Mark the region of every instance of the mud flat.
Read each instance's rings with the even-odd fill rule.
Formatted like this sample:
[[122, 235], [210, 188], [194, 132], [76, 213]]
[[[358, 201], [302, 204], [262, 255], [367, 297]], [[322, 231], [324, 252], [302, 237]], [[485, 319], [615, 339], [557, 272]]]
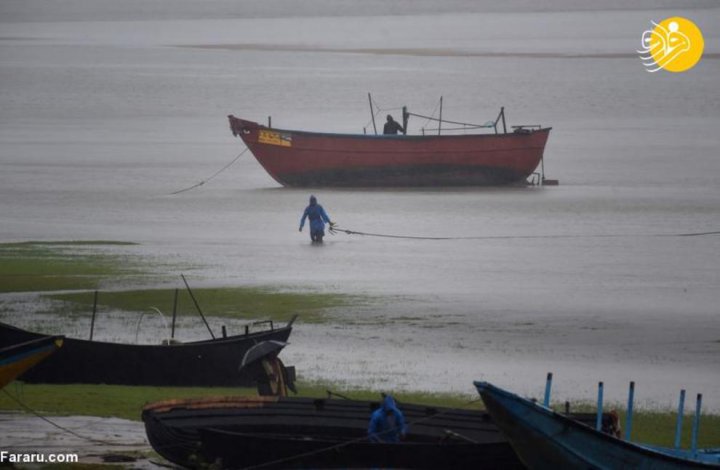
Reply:
[[[86, 464], [108, 464], [112, 463], [130, 465], [134, 468], [159, 468], [151, 462], [152, 451], [145, 434], [144, 426], [141, 422], [115, 418], [105, 418], [86, 416], [56, 416], [47, 420], [32, 414], [13, 412], [1, 412], [0, 417], [0, 432], [2, 449], [17, 458], [24, 459], [34, 458], [36, 462], [50, 463], [50, 458], [61, 459], [61, 455], [76, 455], [79, 463]], [[28, 461], [19, 460], [18, 465]]]

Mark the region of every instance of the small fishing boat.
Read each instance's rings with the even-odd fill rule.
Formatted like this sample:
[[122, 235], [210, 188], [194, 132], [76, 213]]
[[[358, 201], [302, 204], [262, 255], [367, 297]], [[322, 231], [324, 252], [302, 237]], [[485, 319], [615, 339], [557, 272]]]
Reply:
[[[342, 465], [351, 466], [354, 459], [367, 464], [369, 458], [382, 463], [382, 456], [371, 454], [363, 461], [354, 453], [364, 451], [371, 413], [380, 405], [380, 401], [370, 401], [330, 398], [266, 397], [244, 397], [238, 396], [172, 400], [148, 404], [144, 407], [142, 415], [149, 441], [157, 452], [171, 462], [188, 467], [195, 467], [221, 459], [229, 466], [242, 466], [254, 462], [273, 460], [272, 457], [298, 455], [298, 450], [315, 451], [340, 444], [348, 446]], [[399, 403], [408, 425], [407, 443], [414, 445], [405, 447], [392, 458], [405, 459], [403, 468], [425, 468], [419, 460], [430, 461], [441, 457], [428, 457], [435, 452], [452, 452], [459, 463], [469, 458], [484, 462], [482, 468], [522, 468], [508, 442], [485, 411], [458, 409], [406, 403]], [[325, 454], [317, 459], [283, 463], [279, 468], [291, 468], [296, 465], [319, 468], [327, 464]], [[595, 415], [575, 415], [580, 420], [593, 420]], [[426, 456], [422, 459], [413, 459], [414, 452]], [[222, 433], [217, 442], [210, 433]], [[274, 445], [272, 452], [261, 452]]]
[[[535, 172], [543, 157], [544, 150], [551, 128], [536, 126], [517, 126], [510, 133], [505, 129], [504, 108], [496, 120], [486, 125], [467, 124], [440, 120], [437, 134], [407, 135], [341, 134], [271, 128], [249, 120], [228, 116], [233, 135], [239, 136], [265, 170], [281, 185], [293, 187], [434, 187], [507, 185], [520, 183], [526, 185], [526, 179]], [[440, 135], [441, 123], [452, 123], [474, 133]], [[409, 113], [404, 107], [403, 118], [406, 130], [408, 117], [412, 115], [430, 119], [435, 118]], [[479, 128], [494, 128], [494, 133], [477, 133]], [[498, 123], [502, 116], [503, 132], [498, 132]]]
[[47, 336], [3, 347], [0, 350], [0, 389], [14, 380], [25, 371], [33, 367], [50, 356], [62, 347], [64, 338], [61, 336]]
[[209, 428], [200, 430], [201, 442], [201, 453], [203, 460], [217, 464], [218, 468], [245, 468], [255, 466], [272, 469], [311, 468], [316, 469], [361, 468], [444, 469], [524, 469], [506, 442], [473, 443], [450, 436], [445, 440], [427, 441], [410, 434], [407, 439], [399, 443], [371, 443], [364, 437], [353, 439], [338, 437], [317, 437], [242, 433]]
[[474, 383], [494, 421], [507, 437], [522, 462], [530, 469], [582, 468], [605, 469], [648, 469], [667, 470], [720, 468], [720, 452], [698, 450], [694, 451], [656, 447], [634, 443], [603, 432], [537, 403], [523, 398], [485, 382]]
[[[165, 386], [253, 386], [255, 379], [251, 375], [239, 369], [243, 357], [250, 348], [263, 341], [272, 340], [286, 342], [292, 330], [293, 319], [287, 325], [277, 328], [270, 321], [269, 328], [258, 331], [246, 330], [244, 334], [220, 337], [187, 343], [171, 342], [167, 344], [145, 345], [114, 343], [73, 338], [65, 338], [64, 347], [51, 357], [21, 375], [20, 379], [29, 383], [48, 383], [61, 384], [76, 383]], [[42, 334], [25, 330], [0, 322], [0, 347], [17, 343], [45, 338]]]

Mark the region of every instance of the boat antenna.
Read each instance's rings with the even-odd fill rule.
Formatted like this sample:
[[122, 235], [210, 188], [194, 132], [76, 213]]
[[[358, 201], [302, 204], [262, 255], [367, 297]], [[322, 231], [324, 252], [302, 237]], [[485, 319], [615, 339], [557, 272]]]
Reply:
[[183, 273], [181, 277], [184, 282], [186, 287], [193, 302], [197, 310], [211, 335], [212, 339], [216, 339], [216, 338], [211, 329], [192, 291]]

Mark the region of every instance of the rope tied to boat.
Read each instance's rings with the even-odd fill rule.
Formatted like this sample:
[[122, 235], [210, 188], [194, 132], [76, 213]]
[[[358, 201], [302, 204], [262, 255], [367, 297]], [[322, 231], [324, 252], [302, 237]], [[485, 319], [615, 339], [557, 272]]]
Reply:
[[208, 182], [214, 178], [234, 164], [240, 157], [248, 151], [247, 146], [243, 151], [238, 154], [231, 162], [227, 164], [211, 176], [189, 187], [170, 193], [169, 195], [175, 195], [192, 190], [201, 186]]
[[439, 241], [456, 240], [492, 240], [515, 239], [577, 239], [600, 238], [623, 238], [646, 237], [695, 237], [720, 235], [720, 231], [695, 232], [685, 233], [649, 234], [618, 234], [556, 235], [498, 235], [476, 236], [461, 236], [455, 237], [449, 236], [439, 237], [404, 235], [389, 234], [365, 232], [341, 228], [336, 224], [331, 224], [329, 228], [329, 233], [333, 235], [340, 233], [370, 237], [417, 240], [435, 240]]
[[1, 391], [23, 409], [58, 429], [79, 439], [87, 441], [92, 443], [105, 445], [107, 446], [126, 447], [137, 447], [144, 446], [146, 442], [134, 443], [121, 443], [102, 440], [81, 435], [71, 429], [65, 427], [56, 423], [38, 412], [26, 404], [16, 396], [12, 394], [5, 389]]

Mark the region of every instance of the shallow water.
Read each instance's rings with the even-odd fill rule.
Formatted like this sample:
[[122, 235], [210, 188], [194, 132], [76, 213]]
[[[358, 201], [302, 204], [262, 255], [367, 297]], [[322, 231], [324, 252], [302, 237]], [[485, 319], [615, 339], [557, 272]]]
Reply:
[[[690, 11], [684, 2], [642, 2], [630, 11], [619, 3], [589, 12], [571, 2], [513, 3], [504, 11], [476, 2], [454, 2], [440, 14], [433, 3], [360, 9], [347, 2], [312, 2], [301, 12], [290, 2], [257, 2], [240, 12], [232, 2], [140, 2], [120, 12], [111, 1], [5, 2], [0, 6], [0, 240], [105, 239], [139, 242], [134, 252], [163, 262], [204, 266], [193, 274], [196, 285], [280, 284], [287, 287], [387, 296], [380, 304], [337, 313], [344, 323], [316, 326], [299, 323], [284, 356], [304, 377], [388, 390], [401, 388], [474, 393], [471, 380], [482, 379], [539, 396], [547, 370], [556, 372], [556, 397], [593, 400], [596, 381], [605, 380], [608, 399], [623, 401], [628, 380], [638, 382], [637, 396], [657, 406], [669, 406], [681, 387], [704, 394], [706, 406], [720, 410], [720, 330], [718, 304], [720, 236], [675, 236], [720, 230], [719, 144], [720, 96], [717, 92], [720, 9], [700, 3]], [[485, 122], [505, 105], [509, 123], [553, 125], [546, 153], [545, 174], [560, 181], [560, 187], [450, 190], [315, 190], [320, 201], [341, 227], [362, 232], [434, 237], [473, 237], [467, 240], [412, 240], [336, 235], [318, 249], [296, 227], [310, 191], [280, 188], [249, 154], [199, 188], [173, 196], [169, 194], [203, 181], [232, 160], [244, 147], [228, 133], [227, 113], [261, 121], [272, 115], [274, 126], [338, 132], [361, 132], [369, 123], [367, 91], [390, 113], [404, 105], [421, 114], [431, 113], [443, 94], [446, 118]], [[647, 74], [633, 51], [649, 21], [682, 14], [696, 21], [706, 35], [706, 59], [685, 74]], [[132, 339], [134, 322], [127, 318], [132, 334], [108, 331], [109, 337]], [[411, 121], [412, 133], [424, 123]]]

